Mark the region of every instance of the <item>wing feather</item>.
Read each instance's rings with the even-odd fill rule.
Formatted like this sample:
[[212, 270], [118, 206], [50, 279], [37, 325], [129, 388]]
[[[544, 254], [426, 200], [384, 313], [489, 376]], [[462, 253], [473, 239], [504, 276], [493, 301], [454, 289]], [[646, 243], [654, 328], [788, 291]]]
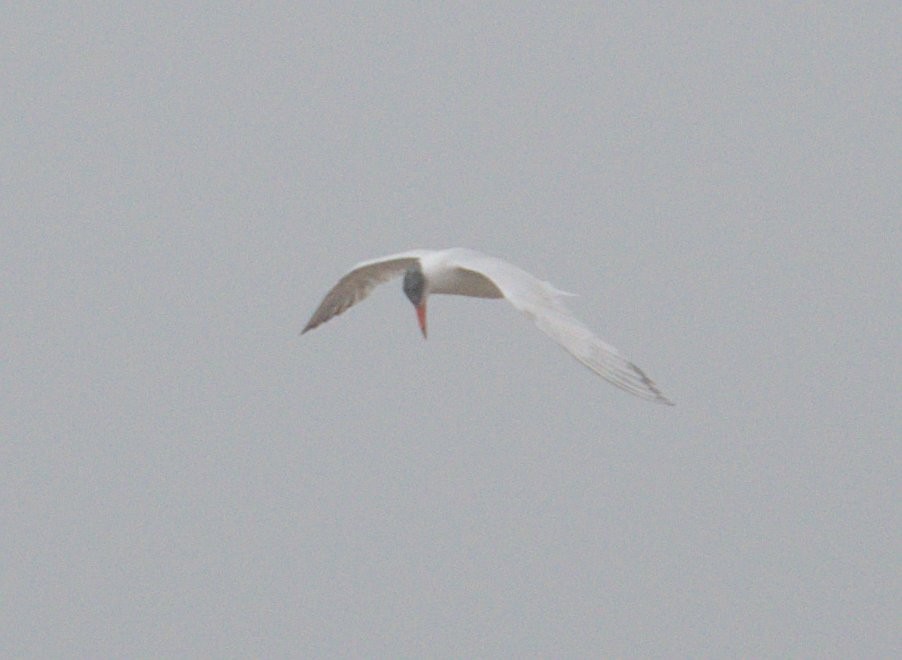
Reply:
[[582, 323], [570, 315], [557, 312], [548, 312], [534, 317], [535, 326], [558, 343], [581, 363], [614, 385], [641, 398], [669, 405], [674, 404], [663, 395], [656, 385], [639, 367], [622, 356], [617, 349], [598, 338]]
[[376, 286], [402, 274], [419, 259], [431, 252], [427, 250], [414, 250], [362, 262], [354, 266], [326, 295], [304, 328], [301, 334], [313, 329], [345, 311], [368, 296]]
[[593, 334], [590, 329], [574, 317], [563, 301], [563, 297], [573, 295], [562, 291], [506, 261], [469, 250], [454, 249], [453, 260], [459, 266], [479, 273], [492, 281], [514, 307], [533, 321], [538, 329], [555, 341], [586, 367], [619, 388], [645, 399], [669, 405], [674, 405], [661, 392], [652, 380], [637, 366], [621, 355], [619, 351]]

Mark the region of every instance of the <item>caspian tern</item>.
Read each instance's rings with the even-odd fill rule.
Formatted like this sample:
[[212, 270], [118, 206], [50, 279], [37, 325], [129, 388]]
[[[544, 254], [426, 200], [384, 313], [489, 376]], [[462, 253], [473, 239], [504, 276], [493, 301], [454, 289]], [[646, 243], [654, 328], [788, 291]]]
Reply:
[[343, 312], [369, 295], [375, 286], [403, 274], [403, 291], [414, 306], [422, 334], [427, 337], [426, 304], [429, 294], [447, 294], [486, 298], [505, 298], [518, 310], [532, 320], [539, 329], [553, 339], [584, 365], [619, 388], [645, 399], [673, 406], [642, 370], [622, 356], [616, 349], [594, 336], [588, 328], [575, 318], [563, 303], [563, 297], [575, 295], [564, 292], [503, 260], [468, 249], [453, 248], [444, 250], [412, 250], [362, 262], [354, 266], [327, 294], [301, 333], [305, 333]]

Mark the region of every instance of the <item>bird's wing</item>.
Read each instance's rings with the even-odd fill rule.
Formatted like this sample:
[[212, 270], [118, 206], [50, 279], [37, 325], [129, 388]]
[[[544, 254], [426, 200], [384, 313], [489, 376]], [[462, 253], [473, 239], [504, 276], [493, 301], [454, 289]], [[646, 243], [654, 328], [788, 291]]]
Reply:
[[346, 274], [339, 281], [326, 295], [302, 331], [301, 335], [343, 312], [353, 305], [367, 297], [375, 287], [403, 273], [419, 259], [431, 253], [431, 250], [413, 250], [362, 262], [356, 265]]
[[616, 386], [639, 397], [668, 405], [674, 404], [664, 396], [653, 381], [637, 366], [620, 354], [615, 348], [598, 338], [583, 324], [569, 313], [564, 314], [549, 310], [535, 315], [533, 319], [537, 327], [557, 342], [584, 365]]
[[674, 405], [660, 391], [655, 384], [641, 369], [621, 355], [616, 349], [594, 335], [582, 322], [575, 318], [563, 302], [564, 296], [570, 295], [539, 279], [506, 261], [468, 250], [456, 249], [448, 252], [458, 268], [475, 272], [489, 279], [513, 306], [533, 321], [539, 329], [554, 340], [584, 365], [619, 388], [645, 399], [670, 405]]

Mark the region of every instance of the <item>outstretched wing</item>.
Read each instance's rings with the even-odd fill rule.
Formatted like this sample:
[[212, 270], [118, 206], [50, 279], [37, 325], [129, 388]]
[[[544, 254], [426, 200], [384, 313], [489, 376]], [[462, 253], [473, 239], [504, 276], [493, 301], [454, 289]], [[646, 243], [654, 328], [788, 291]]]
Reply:
[[368, 296], [375, 287], [403, 273], [419, 259], [431, 253], [429, 250], [413, 250], [363, 262], [356, 265], [346, 274], [339, 281], [326, 295], [302, 331], [301, 335], [338, 315]]
[[616, 386], [641, 398], [669, 405], [674, 404], [663, 395], [654, 382], [637, 366], [621, 355], [615, 348], [598, 338], [583, 324], [568, 313], [564, 314], [556, 311], [546, 311], [533, 317], [534, 322], [539, 329], [557, 342], [584, 365]]
[[563, 302], [564, 297], [570, 295], [539, 279], [506, 261], [468, 250], [454, 249], [452, 253], [454, 263], [459, 267], [479, 274], [490, 280], [513, 306], [533, 321], [540, 330], [559, 344], [580, 362], [614, 385], [641, 398], [669, 405], [674, 405], [660, 391], [653, 381], [637, 366], [625, 358], [613, 347], [595, 336], [582, 322], [575, 318]]

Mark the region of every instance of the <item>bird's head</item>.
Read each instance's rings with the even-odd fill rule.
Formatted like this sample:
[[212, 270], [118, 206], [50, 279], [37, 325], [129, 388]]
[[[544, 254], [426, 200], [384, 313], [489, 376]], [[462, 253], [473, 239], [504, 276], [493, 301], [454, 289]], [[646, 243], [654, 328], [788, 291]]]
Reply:
[[417, 313], [418, 323], [425, 339], [427, 335], [426, 314], [426, 301], [427, 297], [426, 280], [421, 269], [418, 264], [408, 268], [404, 275], [403, 286], [403, 291], [415, 308]]

